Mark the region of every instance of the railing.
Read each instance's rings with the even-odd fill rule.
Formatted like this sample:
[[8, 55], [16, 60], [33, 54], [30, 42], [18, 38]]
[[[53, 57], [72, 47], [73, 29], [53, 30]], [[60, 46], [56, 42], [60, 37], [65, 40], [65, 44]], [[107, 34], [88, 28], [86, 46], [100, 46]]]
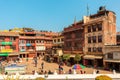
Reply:
[[11, 76], [4, 75], [0, 75], [0, 80], [8, 79], [7, 78], [7, 77], [11, 78], [10, 77], [13, 79], [14, 77], [14, 79], [18, 79], [19, 77], [19, 80], [34, 80], [38, 77], [46, 78], [44, 79], [47, 80], [84, 80], [82, 79], [87, 80], [95, 80], [96, 77], [102, 75], [106, 75], [112, 78], [112, 80], [120, 80], [120, 74], [62, 74], [56, 75], [58, 74], [50, 75], [40, 75], [37, 74], [33, 75], [9, 75]]
[[26, 51], [35, 51], [35, 49], [26, 49]]
[[45, 45], [45, 43], [36, 43], [36, 45]]
[[0, 44], [3, 45], [12, 45], [12, 42], [1, 42]]
[[18, 38], [23, 39], [35, 39], [35, 37], [33, 36], [21, 36]]
[[94, 55], [103, 55], [103, 52], [87, 52], [87, 54]]
[[0, 52], [4, 52], [2, 53], [7, 52], [13, 52], [13, 49], [2, 49]]
[[95, 23], [96, 21], [96, 23], [104, 20], [105, 19], [104, 16], [100, 17], [91, 19], [86, 23], [83, 25], [89, 25], [87, 24]]

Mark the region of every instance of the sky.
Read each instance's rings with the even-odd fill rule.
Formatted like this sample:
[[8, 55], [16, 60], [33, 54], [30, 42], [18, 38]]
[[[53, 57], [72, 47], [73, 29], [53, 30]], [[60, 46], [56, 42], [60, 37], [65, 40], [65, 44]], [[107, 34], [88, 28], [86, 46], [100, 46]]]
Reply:
[[113, 11], [116, 13], [117, 21], [117, 31], [120, 31], [120, 0], [0, 0], [0, 30], [8, 30], [16, 27], [20, 28], [27, 27], [32, 28], [36, 30], [45, 30], [50, 31], [59, 32], [63, 31], [64, 28], [69, 26], [70, 25], [74, 23], [74, 20], [76, 16], [76, 21], [78, 21], [82, 20], [83, 16], [87, 15], [87, 4], [89, 8], [89, 14], [93, 14], [97, 13], [98, 10], [100, 6], [106, 6], [106, 9], [109, 10]]

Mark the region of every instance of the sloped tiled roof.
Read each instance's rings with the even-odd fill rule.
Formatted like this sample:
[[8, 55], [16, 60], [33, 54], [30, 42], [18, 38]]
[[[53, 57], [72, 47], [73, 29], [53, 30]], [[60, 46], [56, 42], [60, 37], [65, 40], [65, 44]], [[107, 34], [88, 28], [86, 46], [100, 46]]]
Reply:
[[120, 32], [117, 32], [117, 35], [120, 35]]
[[19, 36], [19, 33], [17, 32], [0, 32], [0, 36]]

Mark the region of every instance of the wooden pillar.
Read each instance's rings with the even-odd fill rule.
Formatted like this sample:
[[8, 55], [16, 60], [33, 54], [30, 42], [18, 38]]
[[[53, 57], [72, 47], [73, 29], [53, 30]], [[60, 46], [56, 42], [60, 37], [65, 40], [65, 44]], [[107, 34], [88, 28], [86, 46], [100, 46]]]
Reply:
[[108, 67], [107, 63], [103, 60], [103, 65], [104, 69]]
[[97, 68], [97, 60], [95, 59], [94, 58], [93, 63], [94, 68]]

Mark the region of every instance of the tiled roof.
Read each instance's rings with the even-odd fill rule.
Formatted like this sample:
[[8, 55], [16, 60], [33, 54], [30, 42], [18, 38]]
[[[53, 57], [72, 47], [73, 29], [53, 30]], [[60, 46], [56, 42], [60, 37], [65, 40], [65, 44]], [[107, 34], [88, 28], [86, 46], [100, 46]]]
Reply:
[[117, 32], [117, 35], [120, 35], [120, 32]]
[[0, 32], [0, 36], [19, 36], [19, 33], [17, 32]]

